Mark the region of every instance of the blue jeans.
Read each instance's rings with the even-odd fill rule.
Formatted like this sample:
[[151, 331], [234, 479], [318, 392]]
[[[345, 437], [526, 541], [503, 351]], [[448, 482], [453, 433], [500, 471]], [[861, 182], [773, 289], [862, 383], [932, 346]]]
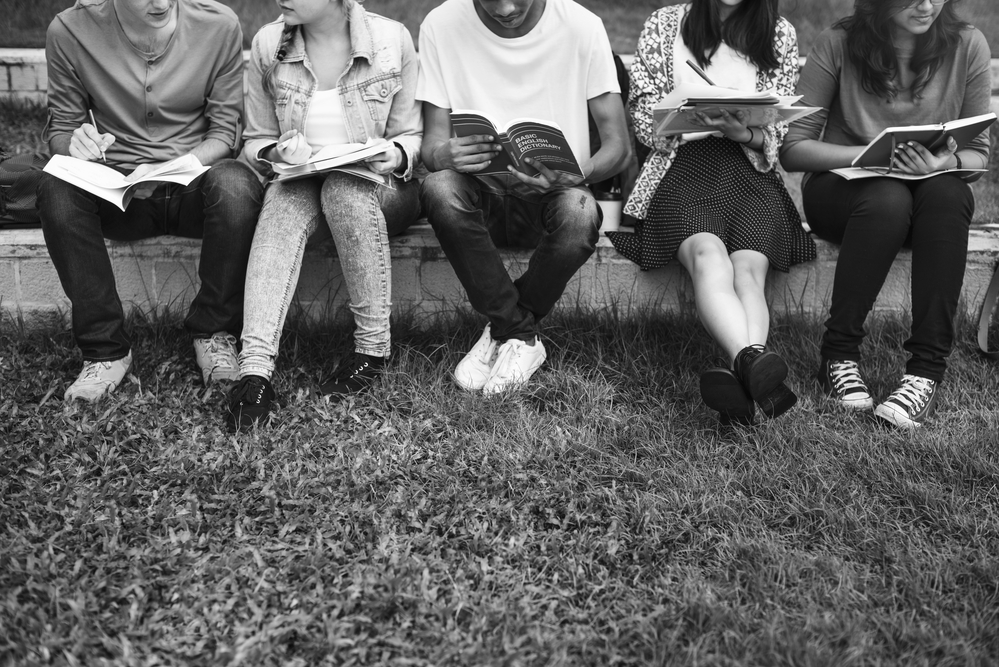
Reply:
[[[493, 338], [501, 341], [513, 338], [533, 340], [538, 322], [549, 313], [563, 293], [568, 282], [595, 250], [602, 214], [591, 192], [582, 186], [541, 196], [537, 201], [527, 201], [514, 196], [497, 194], [484, 189], [475, 177], [450, 170], [431, 173], [423, 183], [420, 191], [423, 208], [457, 276], [464, 287], [473, 308], [488, 317]], [[512, 280], [497, 249], [501, 246], [514, 246], [534, 249], [526, 271], [516, 281]]]
[[124, 212], [111, 203], [45, 173], [38, 187], [38, 207], [47, 248], [72, 307], [72, 331], [85, 361], [108, 361], [122, 358], [130, 352], [130, 341], [124, 330], [124, 314], [104, 239], [131, 241], [164, 235], [203, 239], [199, 268], [201, 285], [185, 320], [185, 327], [194, 335], [210, 335], [224, 330], [237, 336], [241, 328], [245, 269], [262, 196], [262, 187], [252, 168], [234, 160], [223, 160], [189, 185], [161, 184], [149, 198], [132, 200]]
[[266, 190], [263, 207], [250, 254], [245, 299], [245, 320], [240, 357], [240, 374], [272, 377], [284, 322], [298, 283], [306, 244], [312, 236], [333, 237], [355, 321], [355, 351], [384, 358], [390, 356], [391, 262], [388, 237], [402, 232], [419, 217], [418, 189], [416, 182], [397, 182], [394, 190], [348, 174], [331, 172], [324, 176], [270, 184]]

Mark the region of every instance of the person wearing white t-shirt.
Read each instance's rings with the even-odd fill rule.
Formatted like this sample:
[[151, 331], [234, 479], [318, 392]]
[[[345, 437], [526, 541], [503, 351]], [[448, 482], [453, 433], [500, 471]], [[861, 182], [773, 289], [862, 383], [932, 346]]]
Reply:
[[[547, 353], [537, 334], [537, 325], [559, 299], [570, 279], [594, 251], [601, 219], [600, 209], [585, 183], [602, 181], [621, 171], [632, 156], [611, 47], [600, 18], [571, 0], [447, 0], [429, 14], [420, 28], [421, 69], [416, 97], [423, 103], [425, 125], [422, 158], [431, 174], [422, 182], [420, 194], [423, 208], [474, 309], [489, 318], [481, 337], [454, 370], [455, 381], [465, 389], [495, 393], [524, 384], [543, 363]], [[511, 167], [508, 175], [478, 176], [501, 150], [494, 137], [485, 135], [453, 138], [450, 115], [452, 109], [477, 110], [502, 125], [517, 117], [554, 121], [563, 131], [584, 176], [552, 170], [529, 158], [525, 161], [540, 172], [532, 177]], [[508, 274], [496, 246], [506, 245], [535, 248], [526, 271], [514, 281]], [[593, 116], [601, 142], [600, 148], [591, 155], [587, 113]]]

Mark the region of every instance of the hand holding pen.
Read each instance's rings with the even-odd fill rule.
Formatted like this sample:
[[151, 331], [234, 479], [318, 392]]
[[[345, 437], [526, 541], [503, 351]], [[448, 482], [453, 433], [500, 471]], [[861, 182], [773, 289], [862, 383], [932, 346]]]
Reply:
[[115, 136], [109, 133], [101, 133], [97, 127], [92, 111], [87, 111], [91, 122], [83, 124], [72, 133], [69, 149], [69, 154], [73, 157], [88, 161], [95, 161], [99, 159], [106, 163], [105, 151], [115, 140]]

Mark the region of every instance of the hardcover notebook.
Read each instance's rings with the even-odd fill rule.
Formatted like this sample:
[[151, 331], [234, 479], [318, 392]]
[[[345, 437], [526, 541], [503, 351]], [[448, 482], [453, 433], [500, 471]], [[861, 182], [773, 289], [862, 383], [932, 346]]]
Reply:
[[997, 118], [995, 113], [990, 112], [982, 115], [959, 119], [940, 124], [916, 126], [892, 127], [882, 131], [851, 164], [852, 167], [865, 168], [890, 168], [894, 145], [911, 141], [920, 143], [933, 152], [944, 146], [948, 135], [955, 138], [958, 151], [991, 125]]
[[526, 156], [536, 160], [552, 170], [583, 176], [582, 170], [562, 130], [554, 122], [528, 118], [513, 119], [503, 127], [498, 124], [481, 112], [468, 110], [452, 110], [450, 116], [455, 136], [487, 135], [494, 136], [504, 149], [483, 171], [475, 172], [476, 176], [509, 174], [507, 167], [512, 166], [530, 177], [539, 172], [523, 161]]
[[186, 185], [208, 170], [194, 155], [187, 154], [173, 160], [162, 163], [134, 182], [126, 182], [126, 176], [112, 168], [96, 162], [82, 160], [64, 155], [54, 155], [42, 170], [112, 203], [124, 211], [131, 200], [135, 189], [140, 183], [155, 182], [170, 182]]
[[[982, 115], [959, 119], [940, 124], [915, 126], [891, 127], [880, 132], [853, 161], [850, 168], [830, 170], [848, 180], [885, 176], [906, 180], [918, 180], [935, 176], [938, 172], [922, 175], [913, 175], [901, 173], [894, 170], [894, 148], [898, 143], [917, 142], [933, 152], [944, 146], [949, 135], [957, 142], [957, 150], [961, 149], [995, 122], [997, 115], [991, 112]], [[959, 170], [948, 170], [964, 173], [980, 173], [988, 170], [964, 168]]]

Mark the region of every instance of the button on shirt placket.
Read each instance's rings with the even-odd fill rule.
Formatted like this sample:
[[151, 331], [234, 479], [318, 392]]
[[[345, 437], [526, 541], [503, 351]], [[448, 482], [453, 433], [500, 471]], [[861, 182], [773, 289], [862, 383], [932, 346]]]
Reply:
[[144, 100], [144, 107], [146, 111], [146, 115], [145, 124], [151, 135], [155, 135], [159, 132], [158, 128], [153, 125], [152, 121], [155, 115], [153, 109], [155, 105], [150, 94], [153, 88], [150, 82], [152, 68], [153, 68], [156, 62], [152, 59], [146, 60], [146, 82]]

